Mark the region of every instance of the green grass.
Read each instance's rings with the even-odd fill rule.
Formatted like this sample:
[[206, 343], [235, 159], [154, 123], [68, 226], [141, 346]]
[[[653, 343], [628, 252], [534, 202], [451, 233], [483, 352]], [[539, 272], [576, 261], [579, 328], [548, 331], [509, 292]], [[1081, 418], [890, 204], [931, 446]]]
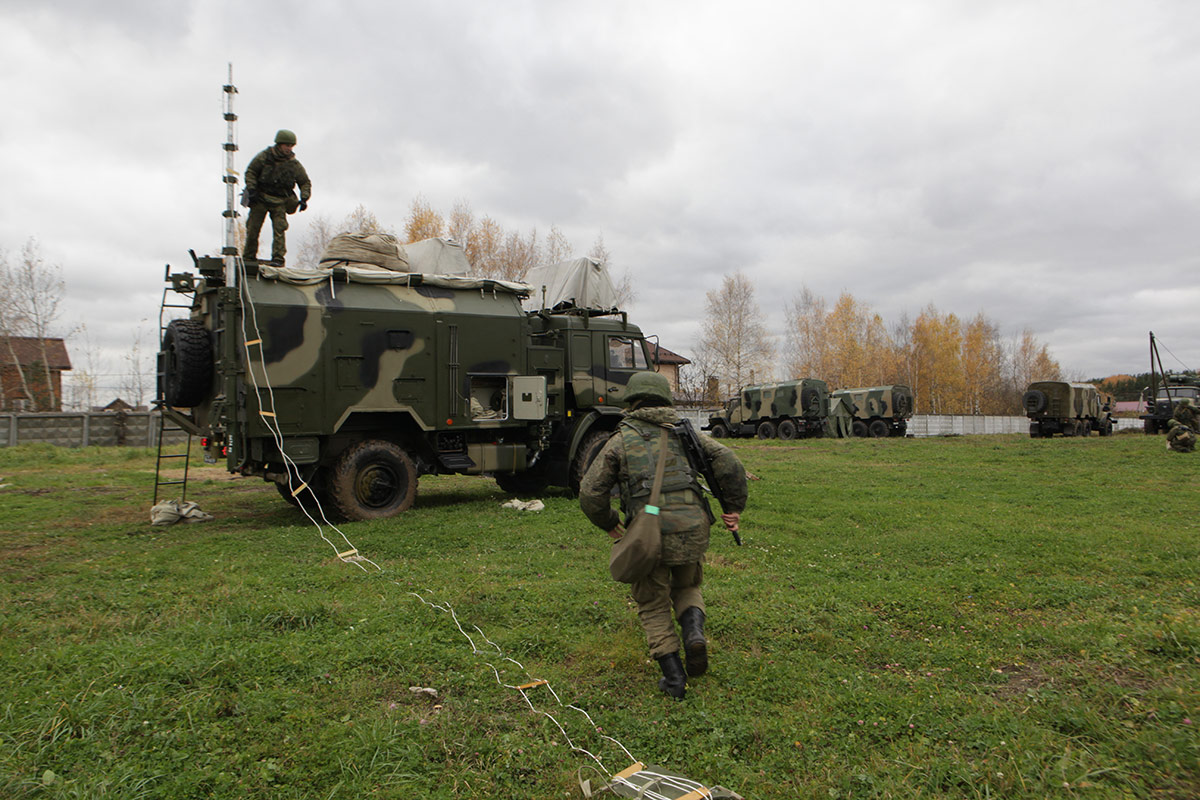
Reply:
[[[405, 798], [580, 797], [576, 774], [596, 779], [588, 749], [614, 772], [629, 765], [627, 756], [541, 686], [527, 691], [540, 715], [506, 684], [540, 678], [639, 758], [754, 798], [1193, 797], [1200, 795], [1200, 531], [1199, 456], [1166, 453], [1161, 437], [1127, 436], [1048, 441], [1011, 437], [734, 444], [755, 476], [740, 549], [716, 530], [706, 571], [711, 667], [680, 704], [662, 696], [625, 588], [606, 579], [606, 541], [565, 493], [546, 492], [547, 510], [532, 514], [500, 508], [506, 497], [486, 478], [425, 478], [415, 509], [391, 521], [341, 525], [353, 544], [384, 569], [378, 575], [341, 562], [312, 526], [263, 482], [194, 467], [190, 498], [218, 517], [210, 523], [150, 528], [151, 451], [24, 446], [0, 450], [0, 576], [0, 796], [20, 798]], [[482, 652], [474, 653], [448, 612], [423, 604], [413, 593], [450, 608]], [[472, 625], [526, 669], [501, 659]], [[436, 688], [436, 699], [408, 688]]]

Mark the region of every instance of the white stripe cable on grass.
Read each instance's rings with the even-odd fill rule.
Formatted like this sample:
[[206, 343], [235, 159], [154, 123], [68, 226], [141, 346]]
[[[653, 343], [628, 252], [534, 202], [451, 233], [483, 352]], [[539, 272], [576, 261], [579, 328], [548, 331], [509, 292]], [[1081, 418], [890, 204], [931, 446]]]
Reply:
[[[318, 522], [301, 501], [297, 505], [316, 529], [320, 538], [330, 546], [341, 561], [351, 563], [368, 573], [364, 563], [374, 567], [377, 574], [383, 574], [383, 568], [363, 555], [342, 531], [327, 518], [316, 492], [309, 486], [293, 487], [293, 476], [299, 480], [299, 468], [285, 452], [282, 434], [278, 426], [274, 393], [268, 375], [262, 347], [256, 307], [245, 285], [248, 278], [243, 258], [238, 255], [239, 285], [244, 305], [250, 311], [241, 315], [242, 341], [251, 384], [259, 401], [259, 416], [271, 434], [285, 464], [289, 489], [295, 497], [306, 488], [312, 498], [322, 521]], [[602, 739], [615, 744], [632, 763], [637, 761], [626, 747], [613, 737], [603, 734], [587, 712], [572, 704], [564, 704], [547, 680], [534, 679], [523, 665], [511, 658], [477, 626], [473, 626], [483, 640], [493, 647], [501, 658], [519, 668], [530, 681], [546, 688], [560, 707], [576, 711], [586, 719], [593, 732]], [[532, 711], [549, 719], [562, 734], [571, 750], [587, 755], [611, 778], [615, 773], [604, 766], [602, 759], [574, 742], [564, 727], [554, 715], [536, 706], [522, 686], [505, 683], [495, 665], [485, 661], [500, 686], [519, 692]], [[463, 627], [455, 611], [448, 603], [432, 603], [414, 591], [407, 592], [429, 607], [450, 615], [455, 626], [470, 645], [474, 655], [484, 654]], [[343, 553], [325, 534], [322, 522], [343, 539], [348, 549]], [[268, 394], [269, 413], [264, 413], [256, 369], [257, 365], [261, 365], [262, 383]], [[258, 364], [247, 342], [258, 340]], [[648, 791], [644, 796], [653, 799], [663, 796]], [[255, 338], [248, 338], [247, 317]], [[705, 790], [701, 783], [692, 788]]]

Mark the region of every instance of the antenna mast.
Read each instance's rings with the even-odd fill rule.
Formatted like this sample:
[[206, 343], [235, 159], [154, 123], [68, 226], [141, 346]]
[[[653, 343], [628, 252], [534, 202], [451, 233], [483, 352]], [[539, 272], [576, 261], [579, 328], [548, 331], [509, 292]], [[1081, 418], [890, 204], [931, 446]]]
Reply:
[[236, 220], [239, 215], [236, 204], [236, 187], [239, 181], [238, 174], [234, 167], [234, 155], [237, 151], [236, 128], [237, 115], [233, 111], [233, 100], [237, 90], [233, 83], [231, 62], [228, 68], [228, 82], [223, 86], [224, 98], [224, 118], [227, 124], [227, 139], [224, 145], [225, 157], [225, 169], [224, 180], [226, 191], [226, 208], [223, 214], [225, 221], [225, 234], [222, 252], [227, 285], [233, 285], [236, 281], [236, 260], [238, 256], [236, 237]]

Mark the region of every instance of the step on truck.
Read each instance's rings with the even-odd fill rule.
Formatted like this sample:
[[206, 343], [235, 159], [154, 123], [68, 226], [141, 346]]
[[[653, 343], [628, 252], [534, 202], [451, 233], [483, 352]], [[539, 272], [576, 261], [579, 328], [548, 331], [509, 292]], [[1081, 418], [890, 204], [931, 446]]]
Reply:
[[896, 384], [882, 386], [834, 390], [831, 394], [831, 404], [842, 399], [852, 415], [851, 434], [856, 437], [871, 437], [880, 438], [892, 436], [902, 437], [906, 435], [908, 421], [914, 413], [914, 396], [909, 386]]
[[[527, 284], [416, 271], [396, 272], [341, 263], [318, 270], [300, 270], [242, 261], [232, 276], [221, 258], [193, 256], [194, 272], [167, 273], [170, 289], [191, 298], [190, 315], [166, 325], [159, 357], [159, 408], [189, 433], [200, 437], [208, 462], [223, 460], [228, 471], [273, 482], [284, 499], [295, 505], [316, 500], [351, 521], [388, 517], [408, 509], [414, 502], [420, 475], [487, 474], [505, 491], [532, 494], [552, 484], [577, 489], [583, 473], [619, 422], [627, 380], [652, 364], [642, 332], [620, 312], [559, 305], [555, 310], [522, 308], [535, 290]], [[445, 264], [447, 252], [466, 264], [454, 243], [436, 239], [432, 263]]]
[[746, 386], [719, 411], [710, 414], [708, 422], [702, 429], [708, 431], [714, 438], [755, 436], [761, 439], [773, 439], [792, 440], [798, 438], [823, 436], [825, 420], [829, 413], [829, 392], [825, 382], [817, 379], [802, 379], [777, 383]]
[[1103, 436], [1111, 435], [1114, 428], [1114, 421], [1111, 415], [1112, 401], [1110, 397], [1103, 395], [1091, 384], [1060, 381], [1038, 381], [1030, 384], [1022, 398], [1022, 408], [1031, 421], [1029, 431], [1032, 438], [1047, 438], [1059, 433], [1066, 437], [1089, 436], [1094, 431]]

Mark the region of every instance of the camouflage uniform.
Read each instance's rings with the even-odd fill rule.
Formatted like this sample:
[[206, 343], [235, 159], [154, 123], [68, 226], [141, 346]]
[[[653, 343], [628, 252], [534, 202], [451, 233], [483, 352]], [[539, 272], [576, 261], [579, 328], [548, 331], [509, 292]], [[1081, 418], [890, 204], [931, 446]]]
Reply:
[[[283, 264], [286, 253], [285, 233], [288, 228], [287, 215], [295, 211], [311, 197], [311, 183], [305, 169], [292, 153], [285, 153], [276, 145], [263, 150], [250, 163], [245, 172], [245, 183], [250, 202], [243, 258], [256, 260], [261, 227], [269, 213], [273, 230], [272, 260]], [[297, 186], [301, 192], [298, 201], [292, 189]]]
[[[646, 578], [632, 584], [632, 591], [652, 656], [657, 659], [678, 652], [680, 644], [671, 611], [678, 618], [690, 608], [706, 609], [700, 591], [703, 558], [709, 542], [710, 513], [687, 462], [680, 440], [672, 434], [668, 438], [668, 454], [659, 506], [663, 543], [661, 560]], [[621, 507], [627, 522], [646, 505], [653, 485], [661, 426], [674, 424], [679, 418], [673, 408], [660, 406], [631, 410], [585, 474], [580, 487], [580, 507], [591, 522], [607, 532], [619, 527], [620, 517], [610, 506], [610, 489], [619, 486]], [[726, 512], [741, 513], [748, 497], [745, 470], [731, 450], [703, 434], [701, 440], [728, 502]]]
[[1174, 418], [1168, 422], [1168, 432], [1166, 438], [1167, 449], [1178, 452], [1190, 452], [1194, 450], [1197, 437], [1194, 430], [1182, 424]]
[[1198, 431], [1197, 422], [1197, 411], [1190, 398], [1185, 398], [1181, 399], [1176, 403], [1172, 418], [1193, 431], [1194, 432]]

